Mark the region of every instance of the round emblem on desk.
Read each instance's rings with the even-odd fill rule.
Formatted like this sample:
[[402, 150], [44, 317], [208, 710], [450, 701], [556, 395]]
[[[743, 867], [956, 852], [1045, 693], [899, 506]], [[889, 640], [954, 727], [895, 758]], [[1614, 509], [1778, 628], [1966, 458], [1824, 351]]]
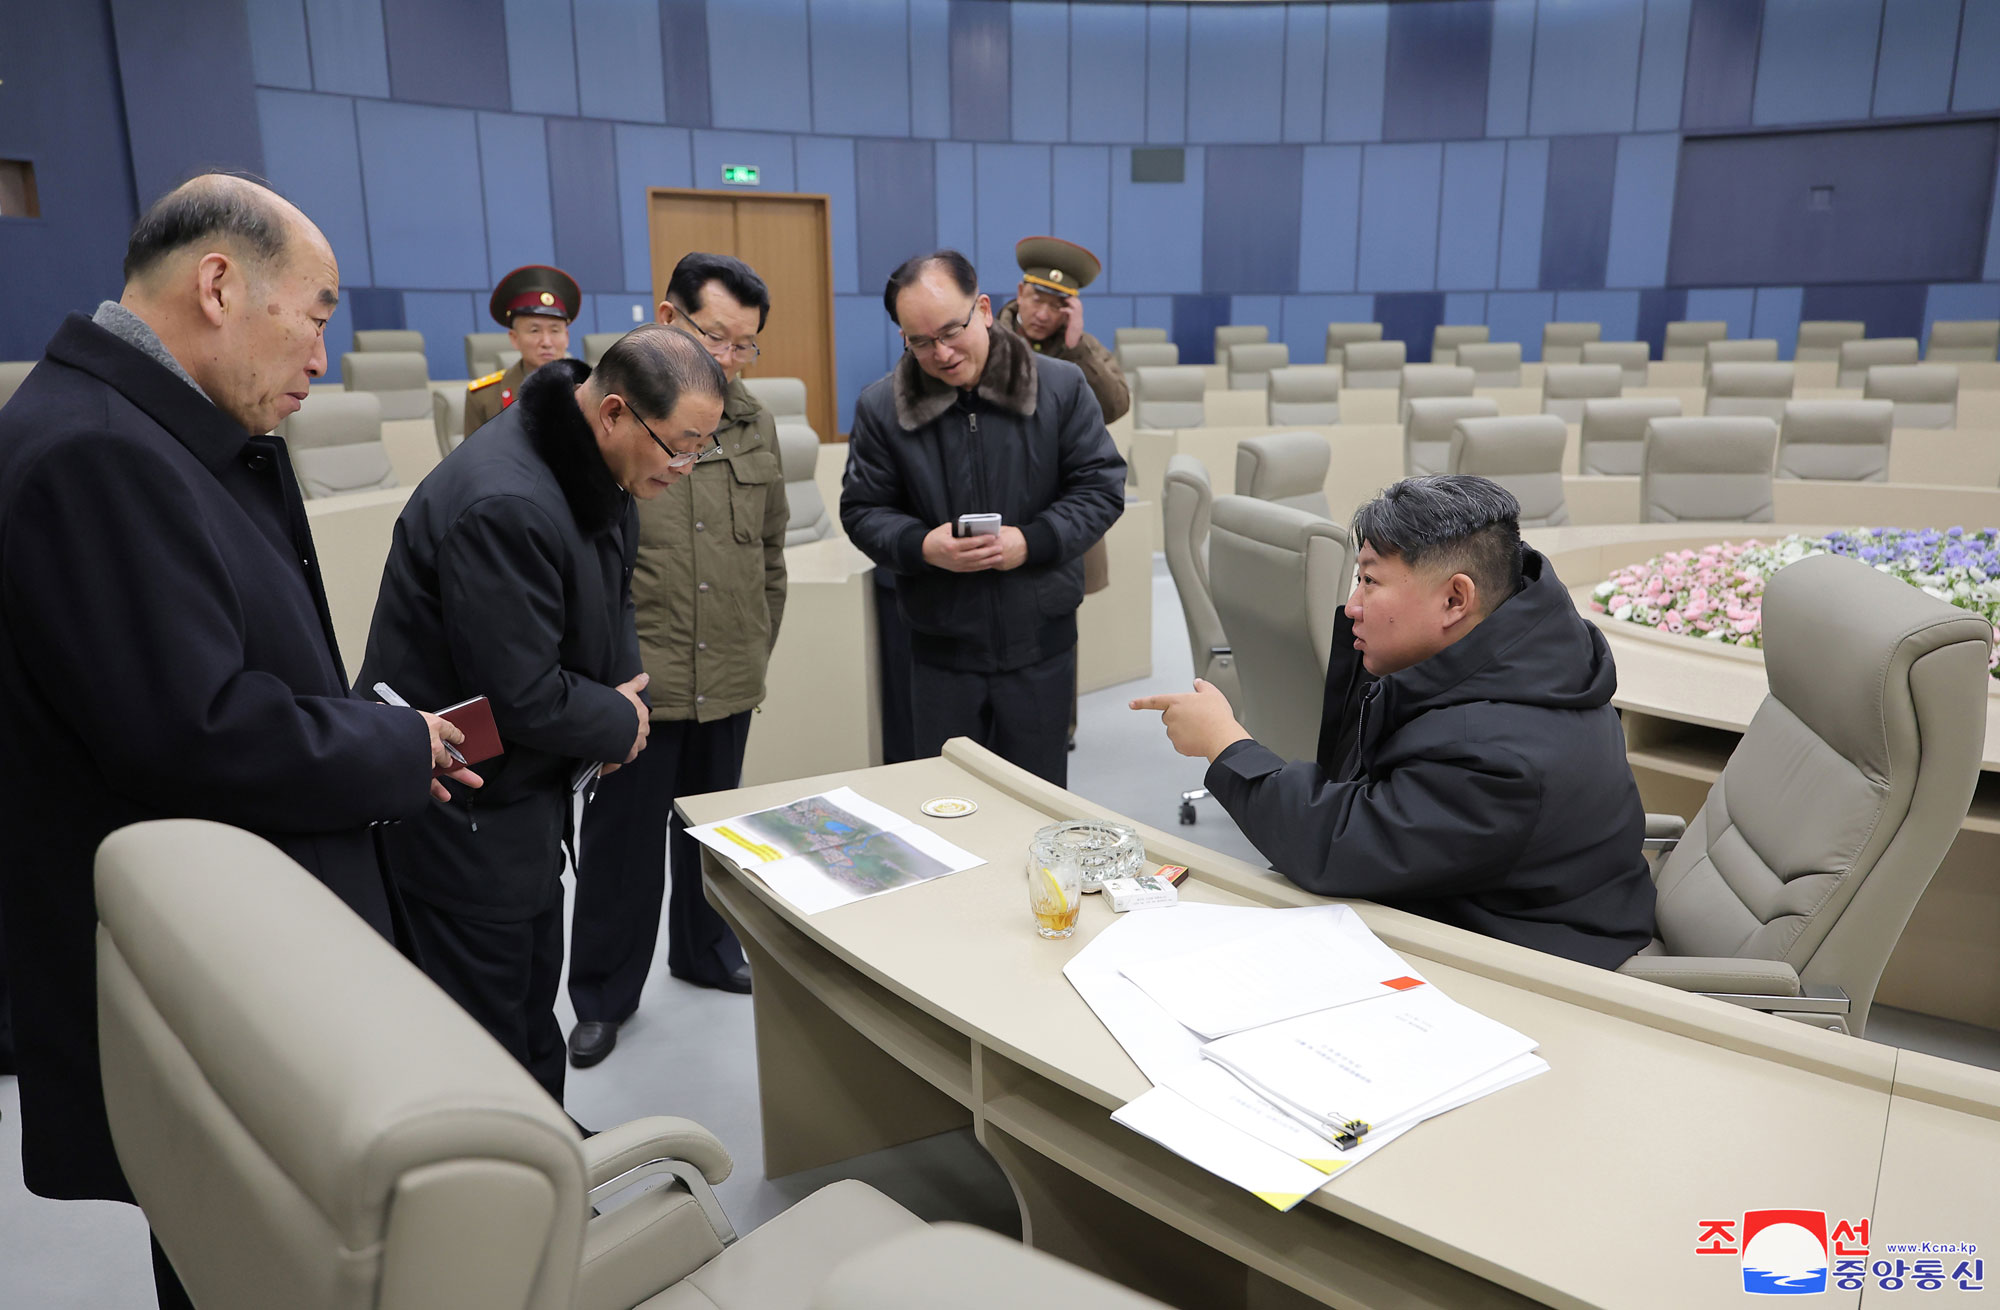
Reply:
[[921, 807], [922, 812], [930, 817], [943, 818], [957, 818], [972, 814], [979, 808], [977, 802], [964, 797], [938, 797], [925, 802]]

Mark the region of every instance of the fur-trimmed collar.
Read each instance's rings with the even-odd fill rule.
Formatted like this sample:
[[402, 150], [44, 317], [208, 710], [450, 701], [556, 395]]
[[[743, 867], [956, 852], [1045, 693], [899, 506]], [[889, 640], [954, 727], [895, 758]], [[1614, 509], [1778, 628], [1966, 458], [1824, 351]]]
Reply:
[[586, 536], [596, 537], [620, 522], [629, 499], [605, 462], [594, 433], [574, 400], [576, 388], [591, 375], [588, 365], [573, 359], [560, 359], [540, 368], [523, 382], [516, 403], [523, 411], [523, 425], [532, 447], [553, 472], [578, 525]]
[[[1034, 416], [1038, 393], [1037, 357], [1024, 338], [995, 324], [989, 330], [989, 355], [974, 393], [989, 403], [1025, 417]], [[959, 390], [923, 371], [914, 354], [906, 351], [895, 367], [893, 392], [898, 423], [905, 431], [914, 431], [940, 418], [958, 400]]]

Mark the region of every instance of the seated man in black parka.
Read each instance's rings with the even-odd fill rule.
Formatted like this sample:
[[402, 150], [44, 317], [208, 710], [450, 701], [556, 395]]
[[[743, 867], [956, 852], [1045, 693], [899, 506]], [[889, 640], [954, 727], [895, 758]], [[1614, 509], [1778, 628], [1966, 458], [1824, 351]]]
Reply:
[[1545, 557], [1520, 543], [1516, 498], [1486, 478], [1449, 475], [1404, 479], [1358, 510], [1351, 533], [1358, 547], [1357, 585], [1335, 624], [1317, 761], [1287, 762], [1250, 737], [1219, 690], [1199, 680], [1193, 693], [1142, 698], [1132, 708], [1160, 711], [1175, 749], [1211, 760], [1205, 784], [1277, 871], [1316, 894], [1372, 900], [1574, 960], [1614, 969], [1651, 940], [1655, 892], [1642, 853], [1644, 818], [1612, 698], [1617, 682], [1612, 656], [1600, 631], [1582, 618]]

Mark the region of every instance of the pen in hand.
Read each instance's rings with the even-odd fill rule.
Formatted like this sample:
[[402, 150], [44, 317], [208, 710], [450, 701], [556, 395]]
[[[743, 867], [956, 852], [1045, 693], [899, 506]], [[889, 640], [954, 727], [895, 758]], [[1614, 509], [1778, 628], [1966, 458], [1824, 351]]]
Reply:
[[[407, 701], [394, 691], [386, 682], [378, 681], [373, 687], [374, 692], [388, 705], [401, 708], [412, 708]], [[451, 742], [440, 742], [455, 763], [462, 767], [468, 767], [469, 763], [464, 755]]]

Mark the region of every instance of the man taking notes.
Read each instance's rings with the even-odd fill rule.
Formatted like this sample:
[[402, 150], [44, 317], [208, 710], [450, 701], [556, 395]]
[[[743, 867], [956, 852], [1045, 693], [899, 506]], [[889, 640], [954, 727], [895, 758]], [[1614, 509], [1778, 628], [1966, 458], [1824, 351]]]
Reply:
[[1175, 750], [1210, 760], [1207, 787], [1277, 870], [1316, 894], [1368, 899], [1581, 962], [1613, 969], [1652, 940], [1654, 891], [1641, 851], [1644, 818], [1614, 708], [1615, 668], [1603, 635], [1581, 617], [1545, 557], [1520, 543], [1516, 498], [1485, 478], [1452, 475], [1404, 479], [1361, 508], [1353, 523], [1360, 576], [1335, 624], [1317, 761], [1286, 762], [1249, 737], [1220, 691], [1198, 679], [1194, 692], [1141, 698], [1131, 708], [1160, 711]]

